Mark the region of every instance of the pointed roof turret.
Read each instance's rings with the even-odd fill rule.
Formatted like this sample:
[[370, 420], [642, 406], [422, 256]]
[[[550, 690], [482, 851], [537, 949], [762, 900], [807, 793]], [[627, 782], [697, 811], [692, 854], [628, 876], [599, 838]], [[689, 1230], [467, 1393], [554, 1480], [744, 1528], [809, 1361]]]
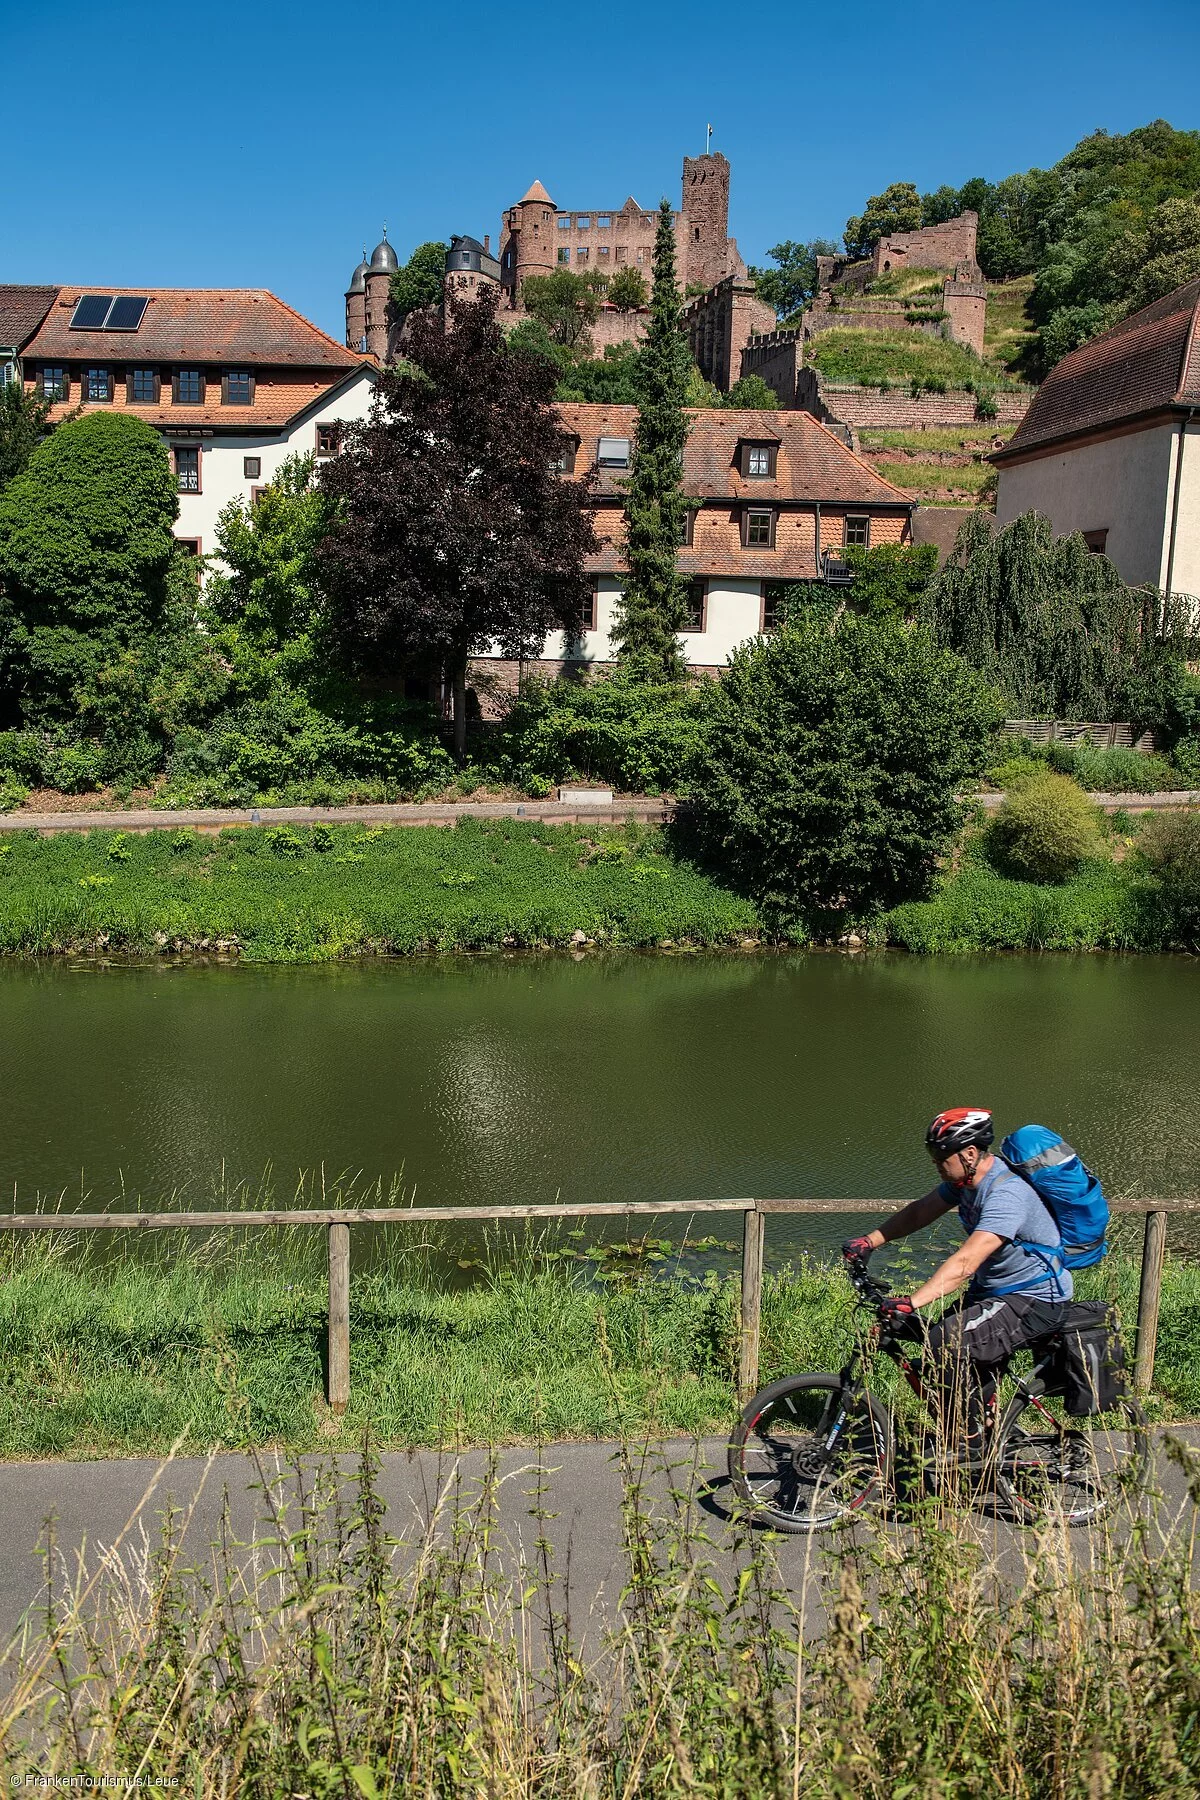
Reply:
[[531, 202], [539, 202], [553, 208], [554, 203], [540, 180], [535, 180], [518, 205], [522, 205]]

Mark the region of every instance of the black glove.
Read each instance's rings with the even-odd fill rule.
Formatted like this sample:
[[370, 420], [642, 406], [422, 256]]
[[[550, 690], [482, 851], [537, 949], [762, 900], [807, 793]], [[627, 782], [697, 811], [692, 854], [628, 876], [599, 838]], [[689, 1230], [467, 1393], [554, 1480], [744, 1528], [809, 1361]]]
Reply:
[[844, 1242], [841, 1251], [844, 1259], [848, 1260], [859, 1259], [866, 1260], [872, 1253], [873, 1248], [868, 1235], [863, 1235]]
[[911, 1297], [906, 1296], [888, 1296], [879, 1303], [877, 1315], [882, 1326], [895, 1335], [914, 1335], [913, 1329], [918, 1323], [918, 1316]]

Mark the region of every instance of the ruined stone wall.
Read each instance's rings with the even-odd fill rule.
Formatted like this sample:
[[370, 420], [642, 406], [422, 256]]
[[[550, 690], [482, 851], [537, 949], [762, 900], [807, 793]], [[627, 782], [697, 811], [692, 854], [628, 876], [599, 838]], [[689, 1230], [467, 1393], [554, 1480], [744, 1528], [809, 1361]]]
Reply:
[[683, 309], [683, 324], [693, 356], [702, 374], [723, 392], [727, 392], [741, 374], [743, 353], [755, 333], [770, 330], [774, 324], [774, 310], [758, 298], [752, 282], [739, 280], [731, 275], [716, 284], [709, 292], [688, 302]]
[[884, 237], [875, 246], [871, 260], [876, 277], [901, 268], [953, 269], [963, 262], [977, 269], [976, 246], [978, 214], [969, 211], [951, 220], [912, 232]]

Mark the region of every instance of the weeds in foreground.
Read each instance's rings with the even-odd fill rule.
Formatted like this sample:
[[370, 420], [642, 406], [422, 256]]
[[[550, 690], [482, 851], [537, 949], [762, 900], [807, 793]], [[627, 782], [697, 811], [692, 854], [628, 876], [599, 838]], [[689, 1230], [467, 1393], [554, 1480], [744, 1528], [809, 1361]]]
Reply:
[[[3, 1661], [0, 1741], [10, 1778], [126, 1780], [208, 1796], [487, 1796], [489, 1800], [655, 1800], [697, 1795], [719, 1800], [907, 1800], [907, 1796], [1073, 1800], [1195, 1794], [1200, 1778], [1200, 1603], [1188, 1580], [1193, 1503], [1157, 1526], [1115, 1517], [1109, 1530], [1073, 1538], [1051, 1521], [1040, 1534], [990, 1540], [976, 1516], [947, 1507], [838, 1541], [836, 1558], [732, 1524], [714, 1530], [698, 1509], [694, 1475], [623, 1449], [613, 1489], [588, 1501], [620, 1507], [618, 1563], [603, 1603], [577, 1589], [550, 1472], [536, 1463], [502, 1481], [494, 1459], [471, 1484], [453, 1467], [412, 1529], [391, 1536], [373, 1458], [259, 1474], [256, 1532], [238, 1539], [228, 1496], [203, 1566], [184, 1561], [186, 1514], [168, 1511], [156, 1540], [141, 1535], [145, 1508], [101, 1559], [72, 1565], [46, 1541], [44, 1599]], [[534, 1520], [537, 1541], [523, 1554], [513, 1515]], [[1186, 1481], [1200, 1488], [1197, 1460], [1179, 1446]]]

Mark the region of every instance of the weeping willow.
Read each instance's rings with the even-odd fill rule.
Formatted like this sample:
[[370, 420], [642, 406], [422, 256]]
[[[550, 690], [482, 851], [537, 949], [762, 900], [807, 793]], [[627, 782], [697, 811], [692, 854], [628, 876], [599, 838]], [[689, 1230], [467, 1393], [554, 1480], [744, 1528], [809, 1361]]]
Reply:
[[939, 644], [956, 651], [1002, 692], [1015, 714], [1075, 720], [1131, 719], [1143, 724], [1158, 723], [1188, 655], [1185, 610], [1153, 589], [1127, 587], [1108, 558], [1088, 551], [1079, 535], [1055, 539], [1048, 519], [1030, 511], [993, 535], [988, 517], [978, 512], [969, 515], [959, 532], [954, 551], [925, 594], [924, 619]]

